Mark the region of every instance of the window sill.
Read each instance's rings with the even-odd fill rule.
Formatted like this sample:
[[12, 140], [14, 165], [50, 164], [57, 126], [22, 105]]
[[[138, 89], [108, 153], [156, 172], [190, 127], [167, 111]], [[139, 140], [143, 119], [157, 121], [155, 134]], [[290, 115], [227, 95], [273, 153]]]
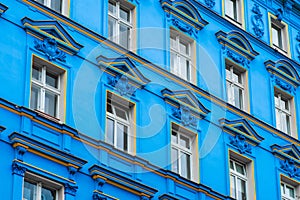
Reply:
[[40, 116], [41, 116], [47, 119], [56, 123], [60, 123], [61, 125], [62, 121], [59, 121], [61, 120], [48, 114], [43, 112], [36, 109], [34, 111]]

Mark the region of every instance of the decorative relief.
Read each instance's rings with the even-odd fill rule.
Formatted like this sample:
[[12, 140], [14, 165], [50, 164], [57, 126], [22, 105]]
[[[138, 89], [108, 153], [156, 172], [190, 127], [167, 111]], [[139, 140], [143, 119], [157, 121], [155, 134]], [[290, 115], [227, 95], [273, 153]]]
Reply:
[[247, 63], [247, 60], [243, 57], [229, 50], [226, 51], [227, 56], [237, 63], [244, 65]]
[[94, 192], [93, 195], [93, 200], [107, 200], [107, 198], [100, 194], [96, 192]]
[[186, 106], [180, 105], [180, 108], [176, 109], [173, 109], [173, 116], [181, 120], [181, 122], [184, 126], [188, 126], [190, 125], [196, 127], [197, 125], [197, 121], [196, 117], [191, 114], [190, 108], [189, 108]]
[[34, 47], [38, 50], [45, 53], [45, 54], [48, 58], [50, 62], [51, 61], [59, 60], [63, 62], [66, 62], [66, 56], [64, 52], [57, 47], [57, 43], [55, 39], [51, 38], [46, 38], [42, 41], [36, 40], [34, 41], [35, 45]]
[[213, 8], [215, 5], [215, 0], [205, 0], [205, 5], [209, 8]]
[[283, 10], [280, 8], [278, 8], [275, 13], [275, 17], [276, 16], [278, 21], [281, 21], [283, 17]]
[[253, 26], [253, 30], [255, 34], [258, 38], [261, 38], [264, 34], [264, 24], [262, 18], [262, 14], [260, 10], [258, 5], [256, 4], [255, 3], [252, 9], [253, 14], [254, 13], [251, 17], [251, 21]]
[[292, 178], [297, 177], [295, 178], [300, 178], [300, 169], [296, 167], [295, 162], [293, 160], [289, 159], [285, 159], [284, 161], [281, 161], [281, 169], [282, 169]]
[[15, 156], [17, 160], [23, 161], [23, 156], [25, 153], [26, 151], [27, 153], [27, 148], [26, 148], [22, 146], [17, 146], [15, 149]]
[[277, 85], [284, 90], [285, 90], [291, 93], [295, 93], [295, 91], [296, 89], [291, 85], [277, 78], [275, 78], [275, 84]]
[[243, 154], [246, 153], [251, 153], [251, 147], [250, 145], [246, 140], [245, 136], [241, 135], [237, 135], [234, 137], [230, 136], [230, 144], [231, 144], [237, 148], [239, 152]]
[[171, 20], [173, 25], [177, 27], [182, 31], [194, 36], [197, 37], [197, 34], [199, 32], [190, 26], [186, 25], [186, 23], [184, 23], [181, 21], [175, 18], [172, 18]]
[[12, 164], [12, 168], [13, 174], [16, 174], [20, 176], [24, 176], [25, 172], [26, 172], [26, 168], [22, 166], [15, 162]]
[[77, 172], [77, 168], [76, 168], [72, 166], [68, 166], [69, 178], [70, 180], [74, 180], [75, 173]]
[[71, 185], [68, 183], [66, 183], [65, 186], [65, 193], [67, 194], [71, 194], [69, 195], [75, 196], [78, 188], [78, 186], [72, 185]]
[[123, 75], [118, 75], [116, 76], [109, 76], [108, 79], [108, 84], [114, 87], [119, 92], [121, 96], [125, 96], [128, 95], [130, 96], [134, 94], [136, 88], [134, 87], [130, 84], [129, 83], [127, 76]]
[[296, 37], [296, 39], [298, 42], [296, 45], [296, 50], [298, 54], [298, 58], [300, 61], [300, 33], [299, 31]]

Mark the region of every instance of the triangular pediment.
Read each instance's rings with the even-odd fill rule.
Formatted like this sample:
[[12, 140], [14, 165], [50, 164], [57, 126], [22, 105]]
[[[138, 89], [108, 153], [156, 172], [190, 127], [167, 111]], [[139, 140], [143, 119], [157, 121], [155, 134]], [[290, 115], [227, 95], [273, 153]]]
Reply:
[[101, 55], [96, 59], [99, 65], [104, 68], [105, 71], [109, 71], [114, 74], [117, 75], [124, 75], [130, 79], [131, 80], [142, 85], [146, 84], [151, 81], [145, 77], [137, 68], [133, 62], [127, 57], [109, 58], [106, 57]]
[[193, 93], [188, 90], [182, 90], [172, 91], [168, 89], [164, 89], [163, 91], [162, 89], [162, 94], [165, 98], [167, 100], [171, 101], [170, 103], [182, 105], [188, 107], [195, 112], [198, 113], [203, 116], [207, 115], [209, 112], [210, 111], [206, 108], [204, 106]]
[[300, 162], [300, 152], [298, 147], [293, 144], [283, 145], [285, 146], [280, 146], [276, 144], [275, 144], [271, 146], [271, 147], [273, 151], [274, 152], [281, 155], [282, 156], [286, 158], [292, 159], [298, 162]]
[[239, 134], [244, 136], [250, 140], [256, 143], [258, 143], [262, 141], [263, 139], [262, 137], [257, 134], [257, 133], [247, 120], [245, 119], [232, 120], [232, 121], [225, 119], [221, 119], [220, 122], [224, 130], [230, 134], [234, 135]]
[[26, 17], [21, 20], [24, 27], [24, 28], [28, 34], [29, 33], [39, 39], [43, 40], [46, 38], [51, 38], [55, 40], [58, 44], [63, 49], [69, 53], [72, 54], [78, 53], [78, 52], [83, 46], [75, 41], [71, 36], [60, 23], [54, 20], [48, 20], [36, 21]]

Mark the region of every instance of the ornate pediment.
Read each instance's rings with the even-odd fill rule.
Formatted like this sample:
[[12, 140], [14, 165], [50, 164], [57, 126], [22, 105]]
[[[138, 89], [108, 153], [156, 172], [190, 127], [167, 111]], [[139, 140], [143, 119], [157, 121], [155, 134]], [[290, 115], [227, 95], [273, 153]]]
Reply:
[[259, 53], [255, 51], [250, 43], [246, 38], [246, 37], [237, 31], [232, 31], [228, 33], [222, 32], [224, 31], [220, 31], [216, 33], [216, 36], [219, 42], [223, 47], [224, 52], [227, 56], [230, 59], [237, 63], [244, 65], [246, 65], [256, 57]]
[[64, 51], [72, 55], [73, 55], [79, 52], [79, 51], [83, 46], [75, 41], [71, 36], [63, 27], [60, 23], [54, 20], [42, 21], [35, 21], [29, 18], [26, 17], [21, 20], [25, 30], [28, 34], [32, 35], [38, 39], [35, 43], [38, 43], [42, 45], [45, 43], [49, 43], [49, 41], [53, 41], [51, 42], [54, 43], [50, 48], [55, 48], [55, 51], [63, 50]]
[[220, 123], [224, 131], [232, 135], [231, 142], [233, 145], [239, 147], [240, 150], [244, 152], [248, 151], [247, 146], [244, 142], [250, 143], [254, 145], [258, 145], [264, 138], [257, 134], [257, 133], [247, 120], [243, 119], [233, 120], [232, 121], [225, 119], [220, 119]]
[[160, 0], [161, 5], [163, 9], [167, 14], [168, 19], [173, 25], [179, 29], [184, 32], [186, 32], [191, 35], [197, 36], [198, 31], [208, 24], [208, 22], [203, 19], [200, 14], [198, 10], [190, 1], [180, 0]]
[[166, 102], [173, 106], [173, 111], [172, 115], [177, 118], [181, 120], [181, 122], [184, 126], [193, 125], [191, 126], [195, 126], [197, 125], [197, 121], [199, 118], [203, 118], [209, 113], [208, 109], [204, 107], [194, 94], [188, 90], [184, 90], [172, 91], [168, 89], [163, 89], [161, 92]]
[[1, 16], [8, 8], [7, 6], [1, 3], [0, 4], [0, 18]]
[[284, 60], [280, 60], [275, 63], [274, 61], [269, 60], [264, 63], [266, 68], [271, 75], [273, 79], [274, 83], [282, 89], [293, 93], [300, 84], [300, 78], [298, 73], [292, 64]]
[[101, 55], [101, 56], [97, 57], [97, 61], [101, 68], [109, 74], [107, 83], [112, 86], [122, 95], [132, 95], [138, 87], [139, 89], [151, 81], [145, 77], [137, 68], [134, 64], [128, 57], [108, 58]]

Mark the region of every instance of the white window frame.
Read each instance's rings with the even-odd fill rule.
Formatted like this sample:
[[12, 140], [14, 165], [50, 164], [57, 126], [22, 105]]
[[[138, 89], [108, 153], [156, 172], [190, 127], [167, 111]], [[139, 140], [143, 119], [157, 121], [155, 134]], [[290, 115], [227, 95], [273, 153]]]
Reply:
[[[239, 26], [241, 26], [243, 25], [242, 20], [243, 22], [242, 9], [243, 8], [242, 1], [244, 0], [224, 0], [225, 2], [225, 17], [235, 24]], [[231, 3], [232, 1], [232, 5]], [[235, 3], [235, 7], [234, 5]]]
[[[281, 190], [280, 188], [281, 194], [281, 200], [294, 200], [298, 199], [297, 196], [297, 192], [296, 187], [293, 186], [283, 181], [281, 181], [280, 186]], [[287, 188], [293, 189], [295, 197], [292, 197], [287, 194]]]
[[[274, 98], [275, 112], [276, 124], [276, 128], [282, 131], [291, 136], [292, 136], [294, 131], [293, 132], [294, 127], [293, 126], [294, 118], [292, 110], [293, 102], [293, 98], [290, 96], [282, 92], [275, 88], [274, 91]], [[285, 105], [282, 104], [282, 99], [288, 103], [288, 109], [285, 108]], [[276, 104], [276, 95], [278, 99], [278, 104]], [[285, 127], [285, 124], [290, 124], [289, 125], [289, 127]], [[288, 122], [284, 120], [287, 120], [286, 117], [288, 117]]]
[[[246, 111], [247, 107], [246, 94], [247, 90], [246, 89], [246, 70], [244, 70], [238, 67], [233, 64], [226, 61], [226, 67], [225, 71], [226, 79], [227, 101], [229, 103], [237, 107], [242, 110]], [[241, 105], [236, 105], [235, 102], [235, 98], [234, 91], [235, 88], [239, 88], [242, 92], [241, 99], [239, 99], [240, 104], [243, 104]], [[233, 80], [233, 78], [232, 78], [234, 74], [237, 74], [241, 79], [241, 83], [238, 82]], [[238, 74], [234, 72], [234, 71], [238, 71]], [[228, 74], [229, 71], [229, 76]]]
[[[247, 200], [248, 198], [248, 183], [247, 166], [243, 163], [240, 162], [233, 159], [230, 159], [230, 162], [232, 162], [234, 167], [234, 169], [232, 169], [230, 165], [229, 169], [230, 167], [230, 188], [234, 188], [235, 192], [234, 195], [231, 190], [231, 197], [236, 198], [236, 200]], [[240, 187], [242, 187], [237, 185], [239, 179], [240, 180], [245, 181], [245, 185], [246, 199], [242, 199], [238, 198], [238, 188]], [[236, 171], [236, 164], [240, 165], [243, 168], [245, 175], [242, 174]], [[231, 176], [232, 178], [233, 176], [235, 185], [231, 185], [233, 184], [231, 181]]]
[[68, 15], [68, 1], [70, 0], [60, 0], [61, 4], [61, 11], [58, 11], [51, 7], [51, 1], [54, 1], [52, 0], [42, 0], [44, 2], [40, 2], [41, 0], [34, 0], [42, 4], [55, 11], [66, 16]]
[[[133, 12], [134, 8], [127, 3], [127, 4], [122, 1], [109, 0], [108, 4], [112, 3], [115, 4], [116, 8], [115, 14], [109, 11], [109, 8], [108, 11], [108, 27], [109, 25], [109, 18], [111, 18], [116, 21], [114, 29], [115, 31], [112, 36], [109, 36], [109, 32], [108, 35], [109, 39], [129, 50], [133, 48], [132, 40], [133, 28], [133, 16], [134, 16]], [[122, 33], [120, 33], [120, 25], [123, 24], [130, 29], [128, 33], [128, 45], [127, 47], [123, 46], [120, 42], [120, 37], [122, 37]], [[129, 11], [129, 21], [127, 21], [125, 20], [120, 17], [120, 10], [123, 9]]]
[[[47, 114], [47, 115], [60, 119], [62, 118], [62, 106], [61, 106], [63, 98], [63, 90], [62, 86], [63, 78], [64, 71], [46, 62], [36, 58], [33, 59], [33, 64], [31, 70], [33, 74], [33, 72], [34, 68], [38, 69], [39, 76], [39, 80], [35, 79], [31, 74], [31, 88], [30, 107], [32, 108], [36, 106], [31, 105], [32, 93], [32, 88], [34, 87], [38, 89], [38, 93], [39, 93], [37, 101], [36, 109]], [[45, 100], [46, 92], [50, 93], [57, 96], [56, 104], [55, 107], [56, 107], [55, 114], [54, 116], [49, 114], [45, 112], [46, 110]], [[46, 75], [47, 71], [57, 76], [57, 88], [51, 86], [47, 84], [46, 83]]]
[[[107, 96], [106, 108], [107, 108], [109, 103], [111, 105], [112, 113], [110, 113], [107, 109], [106, 112], [106, 130], [107, 128], [106, 135], [106, 142], [109, 143], [118, 149], [127, 152], [132, 153], [133, 149], [132, 147], [133, 143], [132, 138], [132, 133], [133, 129], [132, 124], [132, 115], [134, 107], [133, 106], [130, 102], [126, 101], [127, 106], [121, 103], [125, 101], [126, 100], [121, 99], [121, 97], [117, 97], [117, 96], [110, 93], [107, 93], [111, 96]], [[118, 131], [117, 133], [118, 128], [118, 124], [120, 124], [123, 126], [127, 127], [127, 149], [122, 148], [118, 147]], [[108, 124], [108, 119], [113, 121], [114, 125], [113, 130], [113, 141], [109, 141], [108, 134], [108, 129], [107, 122]], [[127, 120], [124, 119], [116, 115], [116, 109], [118, 109], [124, 111], [126, 116]], [[110, 99], [110, 103], [109, 102]]]
[[[274, 18], [273, 16], [270, 16], [270, 42], [272, 47], [282, 53], [282, 54], [289, 55], [288, 38], [288, 31], [287, 24]], [[278, 34], [277, 35], [278, 37], [274, 34], [275, 30]], [[278, 41], [278, 42], [275, 41], [279, 40]], [[270, 13], [269, 15], [271, 15]]]
[[[193, 82], [194, 63], [193, 62], [193, 51], [194, 41], [178, 31], [173, 29], [170, 29], [170, 69], [172, 73], [187, 81], [192, 82]], [[188, 63], [188, 65], [189, 69], [184, 69], [181, 65], [180, 60], [181, 58], [185, 59]], [[185, 44], [186, 44], [187, 48], [188, 54], [181, 52], [180, 47], [180, 43]], [[172, 54], [175, 54], [175, 57], [173, 65], [172, 64]], [[172, 45], [172, 37], [175, 42], [175, 46]]]
[[26, 173], [24, 178], [23, 189], [23, 200], [28, 200], [24, 197], [25, 193], [25, 182], [28, 182], [36, 186], [36, 193], [35, 197], [37, 197], [33, 200], [42, 200], [41, 195], [42, 197], [42, 188], [46, 188], [55, 191], [55, 200], [64, 200], [64, 187], [60, 184], [53, 181], [37, 175], [30, 173]]
[[[196, 173], [194, 173], [195, 169], [194, 169], [197, 165], [194, 160], [195, 152], [194, 153], [195, 148], [194, 145], [195, 136], [192, 135], [192, 133], [188, 133], [187, 131], [180, 127], [176, 125], [172, 124], [171, 143], [171, 161], [172, 165], [171, 167], [173, 172], [177, 173], [181, 176], [188, 179], [193, 180], [195, 179]], [[185, 176], [183, 169], [181, 160], [182, 158], [182, 154], [188, 155], [190, 159], [189, 160], [189, 171], [187, 171]], [[185, 147], [180, 144], [180, 138], [182, 137], [188, 139], [188, 148]], [[174, 157], [172, 153], [173, 149], [178, 152], [177, 157]], [[178, 135], [176, 135], [177, 141], [173, 141], [173, 132], [174, 132]]]

